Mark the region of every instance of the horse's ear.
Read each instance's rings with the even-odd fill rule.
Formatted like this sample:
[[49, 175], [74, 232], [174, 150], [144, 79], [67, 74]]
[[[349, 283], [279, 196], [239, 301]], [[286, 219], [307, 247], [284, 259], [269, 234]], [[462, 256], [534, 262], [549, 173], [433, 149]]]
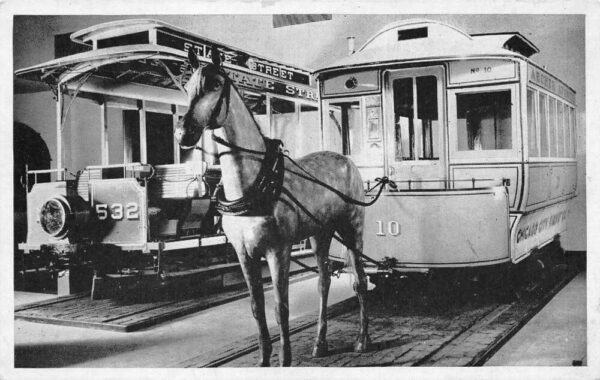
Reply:
[[193, 49], [189, 49], [191, 50], [188, 50], [188, 59], [190, 63], [191, 66], [195, 69], [197, 69], [199, 66], [199, 62], [196, 54], [195, 53]]
[[212, 61], [214, 65], [219, 66], [221, 65], [221, 61], [220, 52], [217, 47], [218, 46], [213, 45], [211, 51], [212, 49]]

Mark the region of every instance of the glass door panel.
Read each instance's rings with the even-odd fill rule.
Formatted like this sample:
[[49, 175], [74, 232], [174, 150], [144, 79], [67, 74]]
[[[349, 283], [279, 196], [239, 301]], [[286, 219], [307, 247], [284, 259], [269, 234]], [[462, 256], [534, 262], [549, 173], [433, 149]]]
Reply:
[[400, 181], [414, 180], [414, 188], [436, 188], [443, 187], [446, 174], [444, 155], [444, 143], [443, 82], [443, 69], [439, 67], [409, 69], [390, 72], [388, 80], [388, 106], [393, 112], [389, 112], [387, 124], [393, 128], [387, 128], [388, 162], [388, 174], [391, 178]]

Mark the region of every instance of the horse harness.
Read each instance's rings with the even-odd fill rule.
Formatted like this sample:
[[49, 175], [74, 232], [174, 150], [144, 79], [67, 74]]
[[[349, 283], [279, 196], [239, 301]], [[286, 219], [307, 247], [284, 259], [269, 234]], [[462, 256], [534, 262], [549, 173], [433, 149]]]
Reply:
[[[263, 152], [256, 151], [234, 145], [213, 134], [212, 139], [216, 142], [235, 150], [244, 151], [248, 153], [263, 155], [262, 164], [256, 179], [253, 183], [245, 192], [244, 196], [235, 200], [229, 200], [225, 198], [223, 186], [219, 183], [211, 198], [211, 203], [215, 204], [216, 210], [223, 215], [242, 216], [266, 216], [271, 214], [282, 190], [285, 169], [284, 164], [284, 154], [282, 148], [283, 144], [281, 140], [263, 137], [267, 149]], [[231, 88], [233, 84], [222, 67], [206, 66], [202, 70], [215, 70], [224, 77], [225, 82], [217, 103], [210, 116], [207, 127], [212, 130], [222, 127], [217, 119], [224, 105], [227, 107], [225, 118], [227, 118], [229, 111]]]
[[[223, 187], [220, 182], [213, 195], [213, 199], [216, 203], [216, 208], [222, 215], [243, 216], [264, 216], [271, 215], [281, 192], [283, 183], [285, 170], [284, 163], [284, 155], [281, 140], [265, 138], [266, 151], [260, 153], [264, 154], [260, 170], [254, 182], [245, 192], [244, 196], [235, 200], [226, 200], [224, 194]], [[219, 143], [226, 145], [230, 145], [229, 143], [217, 136], [213, 135], [213, 139]]]
[[[235, 200], [225, 200], [222, 183], [218, 185], [210, 200], [215, 206], [216, 210], [223, 215], [240, 216], [267, 216], [272, 214], [275, 205], [282, 191], [302, 210], [320, 225], [321, 223], [307, 208], [294, 197], [289, 190], [283, 188], [283, 184], [285, 169], [284, 162], [286, 157], [306, 175], [299, 173], [294, 173], [305, 179], [316, 183], [326, 188], [341, 197], [344, 201], [365, 207], [374, 204], [380, 196], [385, 185], [389, 184], [392, 188], [396, 188], [396, 184], [387, 177], [376, 178], [377, 184], [368, 190], [380, 189], [370, 202], [361, 202], [350, 197], [321, 181], [308, 172], [300, 165], [283, 152], [281, 140], [263, 137], [267, 149], [263, 152], [257, 151], [235, 145], [213, 134], [212, 139], [216, 142], [232, 149], [254, 154], [263, 155], [262, 164], [257, 177], [244, 196]], [[223, 104], [227, 106], [225, 118], [229, 115], [230, 93], [231, 87], [235, 87], [223, 69], [220, 67], [216, 68], [225, 79], [224, 87], [209, 119], [208, 128], [213, 130], [221, 127], [217, 119], [222, 110]], [[360, 251], [360, 256], [375, 264], [380, 264]], [[334, 234], [333, 238], [345, 245], [343, 239]]]

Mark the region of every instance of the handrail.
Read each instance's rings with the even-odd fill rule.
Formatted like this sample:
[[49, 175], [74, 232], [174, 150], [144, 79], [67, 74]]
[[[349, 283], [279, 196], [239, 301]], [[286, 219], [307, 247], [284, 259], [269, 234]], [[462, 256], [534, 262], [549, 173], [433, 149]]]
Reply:
[[131, 163], [112, 164], [104, 165], [92, 165], [86, 166], [85, 170], [86, 169], [98, 169], [111, 168], [126, 167], [143, 166], [145, 165], [139, 162], [133, 162]]
[[[29, 189], [29, 176], [32, 175], [34, 176], [34, 184], [37, 184], [38, 180], [38, 174], [48, 174], [57, 173], [57, 181], [66, 181], [67, 168], [43, 169], [30, 170], [26, 167], [26, 173], [25, 177], [26, 183], [26, 188]], [[58, 174], [62, 174], [59, 177]]]
[[[506, 178], [497, 179], [483, 178], [472, 178], [468, 179], [426, 179], [416, 180], [412, 179], [404, 180], [393, 180], [397, 185], [404, 184], [408, 185], [408, 190], [424, 190], [422, 189], [414, 189], [412, 184], [429, 183], [444, 183], [444, 189], [455, 189], [455, 183], [459, 182], [462, 183], [470, 182], [472, 184], [471, 188], [475, 190], [477, 182], [484, 182], [497, 181], [499, 182], [497, 186], [510, 186], [510, 179]], [[399, 186], [395, 189], [389, 189], [392, 191], [402, 191], [406, 189], [401, 189]], [[369, 190], [371, 181], [367, 180], [366, 183]]]
[[[134, 162], [130, 163], [126, 163], [103, 165], [90, 165], [85, 168], [83, 172], [87, 172], [87, 177], [88, 181], [92, 179], [91, 174], [93, 171], [102, 173], [104, 170], [117, 169], [122, 168], [122, 178], [128, 178], [132, 177], [137, 178], [136, 174], [140, 176], [139, 178], [149, 179], [153, 177], [155, 173], [155, 169], [152, 165], [148, 164], [143, 164], [139, 162]], [[133, 172], [133, 175], [127, 176], [128, 172]], [[143, 173], [147, 173], [147, 175], [142, 175]]]

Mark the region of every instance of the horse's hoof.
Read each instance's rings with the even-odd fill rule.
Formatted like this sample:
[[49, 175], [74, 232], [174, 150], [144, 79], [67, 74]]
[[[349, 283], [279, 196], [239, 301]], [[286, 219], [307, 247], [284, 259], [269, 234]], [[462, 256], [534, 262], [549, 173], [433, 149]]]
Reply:
[[327, 342], [319, 342], [321, 343], [316, 343], [313, 349], [312, 356], [312, 357], [316, 358], [321, 357], [325, 357], [328, 353], [328, 346]]
[[368, 351], [370, 344], [371, 343], [369, 338], [368, 337], [366, 338], [357, 340], [354, 346], [354, 352], [359, 353], [363, 353]]
[[279, 353], [279, 359], [281, 368], [282, 367], [290, 367], [291, 365], [292, 359], [291, 350], [289, 346], [285, 349], [281, 349]]
[[270, 361], [261, 361], [255, 366], [260, 367], [270, 367]]

